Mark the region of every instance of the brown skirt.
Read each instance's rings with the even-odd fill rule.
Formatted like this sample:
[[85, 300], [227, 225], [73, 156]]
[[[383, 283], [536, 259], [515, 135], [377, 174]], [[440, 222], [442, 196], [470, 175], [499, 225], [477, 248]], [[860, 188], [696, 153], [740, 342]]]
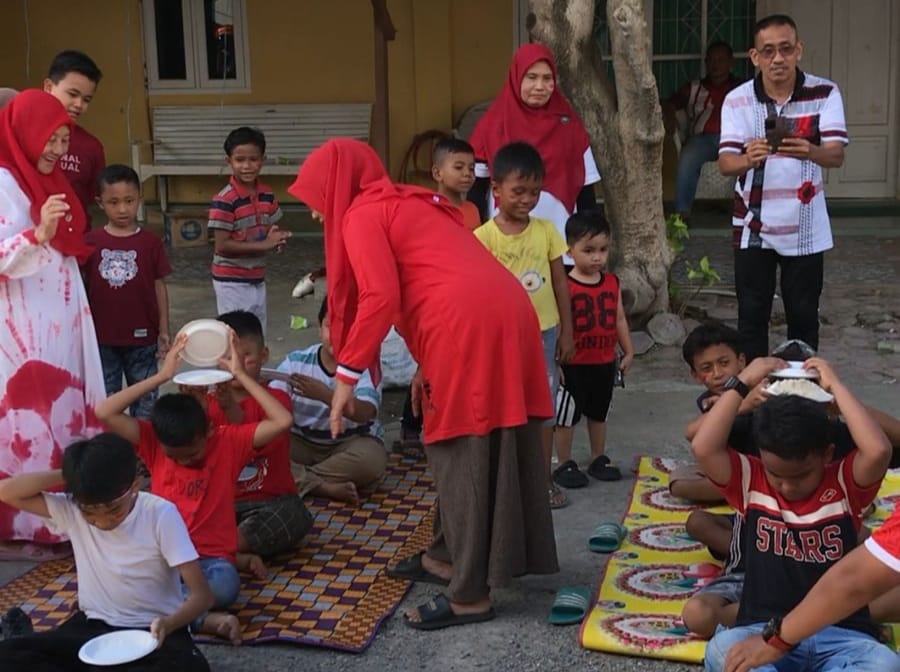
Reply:
[[513, 428], [498, 429], [485, 436], [466, 436], [425, 446], [425, 451], [435, 480], [438, 497], [434, 539], [426, 554], [433, 559], [453, 565], [452, 580], [446, 592], [451, 601], [463, 603], [473, 602], [487, 597], [490, 589], [506, 586], [511, 578], [529, 574], [551, 574], [559, 571], [552, 520], [547, 494], [547, 483], [541, 452], [541, 420]]

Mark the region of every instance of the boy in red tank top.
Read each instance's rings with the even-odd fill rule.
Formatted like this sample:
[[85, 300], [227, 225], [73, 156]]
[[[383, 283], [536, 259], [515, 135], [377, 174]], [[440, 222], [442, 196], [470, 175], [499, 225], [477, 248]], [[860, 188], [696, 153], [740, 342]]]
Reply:
[[[634, 352], [617, 277], [606, 271], [610, 247], [610, 225], [603, 215], [594, 210], [573, 214], [566, 223], [566, 241], [575, 264], [568, 276], [568, 287], [571, 298], [575, 353], [574, 359], [562, 366], [562, 379], [557, 400], [556, 447], [560, 465], [552, 474], [557, 485], [569, 488], [585, 487], [589, 481], [572, 458], [572, 442], [574, 429], [583, 414], [587, 418], [592, 460], [587, 473], [599, 480], [611, 481], [621, 479], [621, 473], [605, 455], [606, 419], [617, 373], [627, 374], [633, 360]], [[616, 359], [616, 345], [621, 347], [623, 355], [617, 366]]]

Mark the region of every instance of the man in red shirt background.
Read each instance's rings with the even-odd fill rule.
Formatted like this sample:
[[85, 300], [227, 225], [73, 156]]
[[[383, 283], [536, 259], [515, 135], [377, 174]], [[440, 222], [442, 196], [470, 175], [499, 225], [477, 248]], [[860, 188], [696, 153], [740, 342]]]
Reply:
[[726, 94], [742, 82], [730, 73], [734, 61], [732, 47], [726, 42], [718, 41], [710, 44], [707, 48], [705, 59], [706, 77], [685, 83], [667, 100], [662, 103], [664, 125], [668, 134], [678, 132], [682, 142], [676, 176], [676, 196], [675, 209], [685, 220], [689, 217], [695, 196], [701, 170], [704, 163], [718, 160], [721, 108]]

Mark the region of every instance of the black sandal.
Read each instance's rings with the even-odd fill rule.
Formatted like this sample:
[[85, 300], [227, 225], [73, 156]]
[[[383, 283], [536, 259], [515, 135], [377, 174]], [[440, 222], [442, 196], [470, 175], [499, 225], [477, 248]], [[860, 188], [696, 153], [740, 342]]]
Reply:
[[588, 473], [594, 478], [601, 481], [617, 481], [622, 479], [621, 471], [616, 467], [612, 465], [610, 459], [605, 455], [601, 455], [592, 462], [588, 469]]
[[578, 467], [577, 463], [573, 460], [568, 460], [554, 470], [552, 476], [555, 483], [560, 486], [569, 489], [574, 489], [586, 487], [589, 483], [589, 479]]
[[450, 581], [428, 571], [423, 565], [422, 560], [423, 552], [419, 552], [400, 561], [393, 566], [386, 569], [387, 577], [416, 582], [430, 583], [443, 586], [449, 585]]
[[486, 612], [471, 614], [457, 614], [453, 612], [449, 600], [443, 595], [439, 595], [428, 602], [416, 608], [421, 620], [415, 621], [411, 620], [408, 616], [404, 615], [404, 622], [411, 628], [427, 631], [462, 625], [484, 622], [495, 618], [495, 612], [492, 607]]

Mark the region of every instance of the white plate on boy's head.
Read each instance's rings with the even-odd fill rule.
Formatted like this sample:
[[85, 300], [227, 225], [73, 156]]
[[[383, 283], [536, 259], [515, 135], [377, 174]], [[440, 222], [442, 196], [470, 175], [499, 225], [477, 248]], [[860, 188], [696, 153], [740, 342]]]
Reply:
[[287, 373], [270, 368], [260, 368], [260, 377], [265, 380], [275, 380], [288, 383], [291, 383], [291, 375]]
[[185, 334], [189, 338], [180, 356], [189, 364], [200, 367], [207, 367], [216, 365], [220, 358], [224, 357], [229, 347], [229, 328], [225, 323], [212, 319], [199, 319], [190, 322], [182, 327], [178, 335]]
[[833, 401], [834, 397], [818, 385], [810, 380], [800, 379], [782, 379], [772, 383], [763, 391], [772, 396], [793, 395], [802, 397], [816, 402], [825, 403]]
[[814, 369], [807, 369], [803, 368], [803, 362], [788, 362], [789, 367], [771, 372], [768, 377], [775, 379], [803, 379], [814, 380], [820, 377], [818, 372]]
[[227, 371], [219, 369], [195, 369], [181, 372], [174, 376], [173, 382], [179, 385], [206, 387], [226, 382], [233, 379], [233, 374]]
[[158, 640], [147, 631], [134, 629], [114, 631], [94, 638], [85, 643], [78, 652], [79, 659], [88, 665], [103, 666], [119, 665], [137, 660], [153, 652], [157, 648]]

